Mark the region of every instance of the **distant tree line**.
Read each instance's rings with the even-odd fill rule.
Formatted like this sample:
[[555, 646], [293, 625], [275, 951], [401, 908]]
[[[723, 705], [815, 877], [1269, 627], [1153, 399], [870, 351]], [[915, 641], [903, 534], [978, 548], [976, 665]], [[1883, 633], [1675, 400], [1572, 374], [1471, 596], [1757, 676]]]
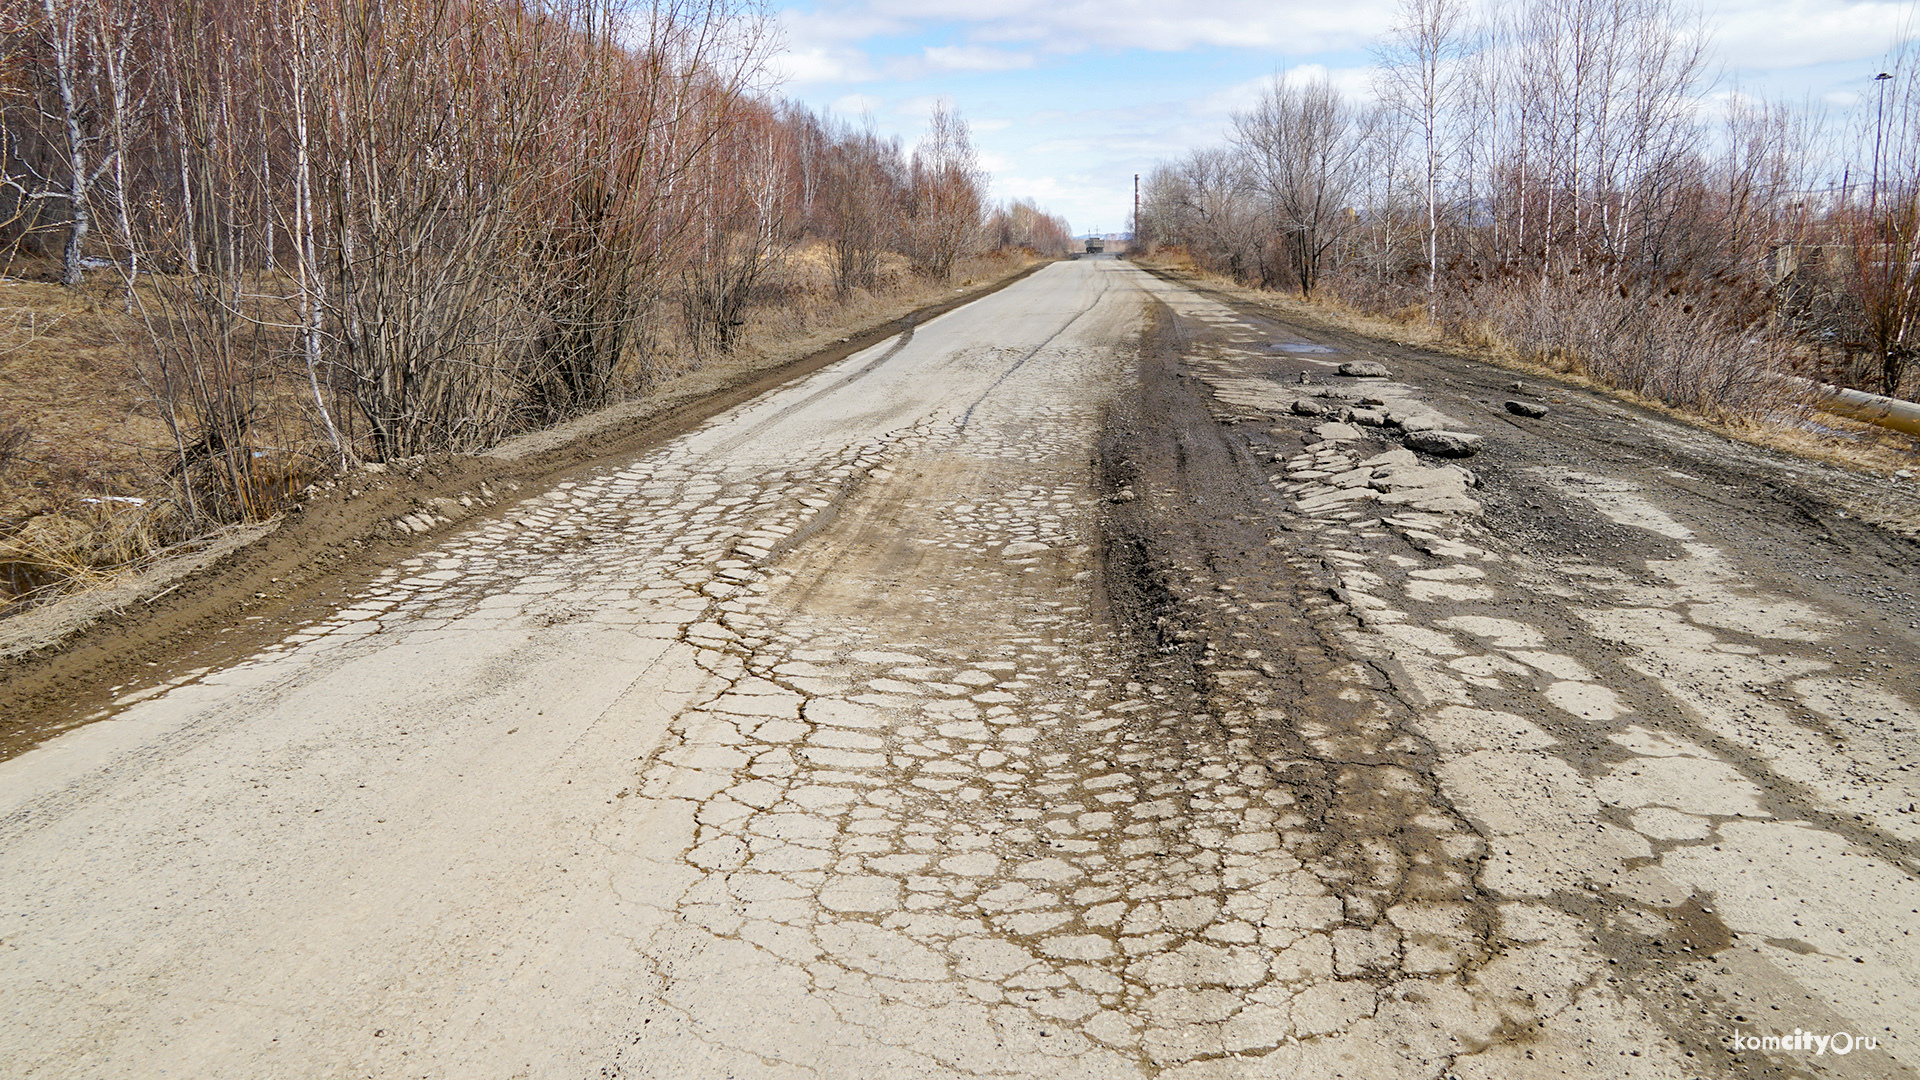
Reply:
[[1910, 45], [1895, 50], [1856, 130], [1834, 131], [1818, 113], [1727, 92], [1713, 111], [1702, 105], [1712, 83], [1706, 26], [1671, 0], [1402, 0], [1395, 28], [1379, 46], [1375, 104], [1350, 101], [1326, 80], [1277, 76], [1254, 106], [1235, 115], [1225, 143], [1160, 165], [1144, 185], [1137, 232], [1147, 246], [1183, 248], [1203, 268], [1266, 287], [1328, 294], [1372, 310], [1427, 315], [1452, 334], [1569, 366], [1675, 404], [1712, 411], [1745, 412], [1777, 397], [1772, 372], [1794, 361], [1857, 386], [1894, 393], [1912, 390], [1920, 338], [1920, 66]]
[[992, 210], [966, 123], [947, 106], [934, 109], [927, 137], [914, 148], [756, 90], [774, 42], [757, 4], [741, 0], [0, 0], [0, 257], [48, 265], [69, 286], [107, 274], [151, 333], [143, 371], [175, 436], [176, 471], [203, 477], [187, 490], [224, 493], [216, 517], [256, 513], [263, 419], [297, 400], [335, 463], [471, 448], [593, 408], [652, 379], [650, 343], [666, 333], [697, 357], [733, 350], [748, 311], [801, 244], [825, 245], [840, 298], [874, 285], [889, 252], [940, 280], [967, 254], [991, 243], [1063, 252], [1066, 225], [1023, 203]]

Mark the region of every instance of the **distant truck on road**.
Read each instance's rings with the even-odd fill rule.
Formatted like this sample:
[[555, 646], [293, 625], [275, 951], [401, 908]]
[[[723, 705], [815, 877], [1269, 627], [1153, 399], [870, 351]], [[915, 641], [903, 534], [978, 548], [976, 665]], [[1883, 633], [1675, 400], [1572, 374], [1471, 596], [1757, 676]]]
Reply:
[[1104, 238], [1090, 237], [1085, 242], [1085, 252], [1091, 254], [1097, 254], [1104, 252]]

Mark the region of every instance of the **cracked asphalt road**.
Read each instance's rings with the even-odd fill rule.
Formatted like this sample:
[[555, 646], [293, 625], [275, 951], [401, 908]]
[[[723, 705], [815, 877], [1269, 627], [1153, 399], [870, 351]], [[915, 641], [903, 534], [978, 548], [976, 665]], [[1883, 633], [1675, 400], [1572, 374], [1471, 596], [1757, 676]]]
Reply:
[[[1910, 1076], [1920, 1069], [1915, 656], [1911, 617], [1820, 577], [1913, 581], [1913, 550], [1798, 501], [1818, 531], [1749, 498], [1781, 473], [1666, 422], [1568, 391], [1526, 429], [1481, 400], [1509, 376], [1304, 329], [1109, 259], [1065, 263], [731, 412], [659, 449], [464, 522], [333, 613], [236, 665], [126, 688], [110, 714], [0, 766], [0, 1069], [17, 1076], [1187, 1077]], [[1379, 422], [1394, 414], [1489, 438], [1467, 469], [1398, 449]], [[1875, 1047], [1746, 1049], [1733, 1039], [1795, 1032], [1875, 1038]], [[1395, 378], [1342, 380], [1336, 363], [1380, 356]]]

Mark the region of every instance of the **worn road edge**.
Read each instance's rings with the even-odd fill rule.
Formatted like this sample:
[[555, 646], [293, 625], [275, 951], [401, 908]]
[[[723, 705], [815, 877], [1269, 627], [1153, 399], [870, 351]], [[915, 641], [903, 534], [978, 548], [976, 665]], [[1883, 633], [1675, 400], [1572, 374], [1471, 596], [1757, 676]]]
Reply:
[[745, 372], [712, 392], [625, 402], [483, 452], [412, 459], [336, 478], [334, 490], [299, 504], [272, 524], [247, 528], [114, 589], [76, 594], [0, 622], [0, 761], [97, 717], [111, 702], [111, 688], [137, 680], [144, 683], [248, 653], [345, 598], [359, 585], [399, 558], [437, 543], [437, 530], [414, 533], [393, 524], [411, 515], [420, 522], [459, 520], [488, 508], [520, 488], [544, 486], [612, 459], [631, 457], [693, 430], [710, 418], [932, 319], [1017, 283], [1049, 264], [1042, 262], [860, 331], [826, 348], [765, 369]]

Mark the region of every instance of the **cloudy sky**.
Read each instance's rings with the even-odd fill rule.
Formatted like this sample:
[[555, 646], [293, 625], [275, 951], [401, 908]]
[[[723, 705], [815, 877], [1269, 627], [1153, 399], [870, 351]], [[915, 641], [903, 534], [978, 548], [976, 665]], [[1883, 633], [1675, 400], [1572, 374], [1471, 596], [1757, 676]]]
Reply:
[[[1370, 46], [1393, 22], [1393, 0], [990, 0], [771, 0], [787, 46], [774, 72], [785, 95], [852, 120], [870, 112], [879, 131], [916, 142], [935, 98], [948, 97], [968, 121], [999, 198], [1027, 197], [1068, 218], [1076, 232], [1123, 230], [1130, 212], [1132, 176], [1188, 149], [1220, 142], [1231, 111], [1249, 103], [1275, 71], [1327, 71], [1342, 89], [1368, 95]], [[1915, 0], [1705, 0], [1721, 75], [1715, 93], [1740, 90], [1807, 103], [1836, 115], [1872, 102], [1872, 78], [1891, 43], [1918, 30]]]

